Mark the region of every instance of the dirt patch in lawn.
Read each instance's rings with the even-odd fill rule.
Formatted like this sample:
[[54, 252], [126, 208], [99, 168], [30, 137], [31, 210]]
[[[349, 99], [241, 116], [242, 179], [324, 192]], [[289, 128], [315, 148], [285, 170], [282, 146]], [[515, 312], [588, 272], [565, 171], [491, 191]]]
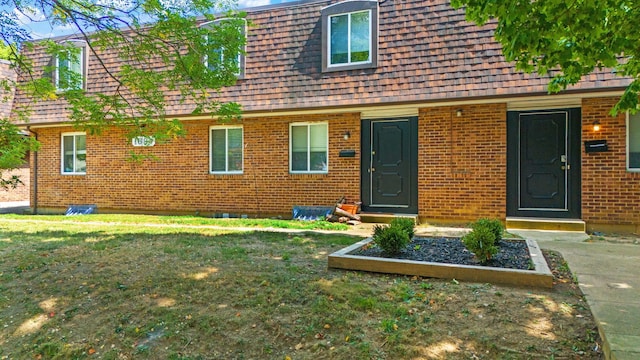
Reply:
[[0, 359], [419, 359], [519, 359], [560, 358], [601, 359], [595, 323], [566, 263], [558, 253], [544, 253], [555, 277], [554, 289], [544, 290], [327, 269], [327, 255], [358, 240], [344, 235], [249, 232], [235, 233], [209, 229], [79, 224], [0, 222]]
[[624, 234], [610, 233], [594, 232], [590, 234], [590, 239], [587, 240], [587, 242], [600, 243], [604, 242], [609, 243], [621, 244], [634, 245], [640, 245], [640, 235], [636, 234]]

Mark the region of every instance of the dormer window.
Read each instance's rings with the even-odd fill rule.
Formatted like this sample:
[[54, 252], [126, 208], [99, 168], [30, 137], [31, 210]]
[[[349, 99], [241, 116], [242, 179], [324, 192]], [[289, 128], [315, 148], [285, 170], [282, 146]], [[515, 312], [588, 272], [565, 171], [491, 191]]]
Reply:
[[[212, 71], [216, 71], [224, 69], [230, 69], [237, 78], [244, 78], [245, 58], [243, 50], [239, 52], [225, 47], [226, 40], [222, 38], [211, 38], [207, 40], [207, 50], [204, 57], [204, 63], [207, 68]], [[201, 27], [211, 27], [238, 26], [242, 37], [246, 36], [246, 19], [235, 19], [225, 18], [202, 24]]]
[[68, 41], [63, 44], [66, 48], [58, 53], [55, 58], [55, 62], [54, 83], [57, 90], [61, 91], [78, 90], [85, 89], [87, 70], [87, 61], [86, 42], [82, 41]]
[[378, 1], [347, 1], [335, 4], [322, 9], [322, 41], [323, 49], [322, 60], [323, 72], [367, 68], [375, 68], [377, 64], [378, 34]]

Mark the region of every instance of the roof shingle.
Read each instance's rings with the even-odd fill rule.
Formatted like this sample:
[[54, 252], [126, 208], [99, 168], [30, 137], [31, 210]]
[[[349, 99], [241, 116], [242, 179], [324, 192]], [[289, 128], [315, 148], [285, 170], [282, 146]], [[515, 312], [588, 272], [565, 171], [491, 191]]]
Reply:
[[[246, 111], [267, 111], [374, 104], [412, 102], [426, 102], [469, 98], [546, 93], [548, 78], [518, 72], [502, 57], [500, 45], [493, 39], [494, 24], [490, 24], [480, 27], [466, 22], [463, 10], [456, 10], [450, 7], [448, 1], [436, 0], [418, 0], [386, 1], [379, 3], [379, 51], [377, 68], [322, 73], [321, 68], [321, 8], [338, 1], [326, 0], [247, 10], [247, 16], [255, 25], [248, 30], [245, 78], [222, 90], [220, 96], [223, 101], [235, 101], [241, 103]], [[571, 89], [582, 90], [625, 87], [630, 81], [610, 72], [602, 71], [587, 76]], [[65, 121], [65, 114], [60, 110], [62, 100], [36, 104], [32, 123]], [[116, 85], [100, 71], [97, 61], [90, 62], [89, 91], [109, 91]], [[189, 114], [194, 107], [189, 104], [179, 104], [179, 93], [168, 93], [170, 115]], [[106, 66], [118, 67], [117, 59], [106, 56]], [[46, 64], [46, 59], [36, 57], [36, 64]], [[23, 96], [18, 101], [26, 101]]]

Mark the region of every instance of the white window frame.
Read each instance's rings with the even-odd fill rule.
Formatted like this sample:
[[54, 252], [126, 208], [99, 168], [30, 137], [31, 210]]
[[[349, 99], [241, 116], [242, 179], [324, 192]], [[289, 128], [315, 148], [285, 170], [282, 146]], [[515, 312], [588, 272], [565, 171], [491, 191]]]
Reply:
[[[61, 141], [60, 145], [61, 151], [60, 166], [61, 174], [66, 175], [86, 175], [86, 164], [87, 160], [86, 147], [87, 141], [85, 132], [68, 132], [61, 134]], [[65, 137], [73, 137], [73, 171], [65, 171], [65, 149], [64, 147], [65, 143], [64, 141]], [[84, 153], [85, 157], [85, 171], [77, 171], [77, 165], [76, 161], [77, 155]], [[77, 140], [76, 141], [77, 136], [85, 136], [85, 150], [79, 150], [76, 148]]]
[[[321, 38], [322, 56], [322, 72], [344, 71], [362, 69], [373, 69], [377, 67], [378, 61], [379, 35], [379, 2], [376, 0], [346, 0], [325, 7], [321, 9], [321, 20], [322, 34]], [[369, 18], [369, 55], [367, 61], [351, 61], [351, 46], [352, 14], [368, 12]], [[332, 63], [331, 54], [331, 18], [338, 16], [343, 16], [348, 14], [348, 24], [347, 28], [348, 36], [348, 62], [344, 63]]]
[[[296, 122], [289, 124], [289, 170], [291, 174], [326, 174], [329, 170], [329, 126], [328, 122]], [[326, 167], [322, 170], [311, 170], [311, 151], [310, 126], [325, 125], [327, 133], [326, 136], [325, 150], [326, 158]], [[307, 126], [307, 170], [293, 170], [293, 128], [300, 126]]]
[[[245, 74], [246, 52], [246, 42], [245, 44], [244, 51], [240, 51], [237, 55], [238, 68], [238, 72], [235, 74], [238, 79], [243, 79]], [[230, 18], [222, 18], [200, 24], [200, 27], [207, 27], [214, 26], [220, 23], [232, 19]], [[213, 70], [209, 67], [208, 60], [209, 54], [205, 54], [203, 58], [203, 63], [208, 69]], [[240, 19], [244, 21], [244, 26], [242, 32], [246, 38], [247, 30], [247, 23], [246, 19]], [[220, 50], [221, 61], [224, 61], [224, 48]]]
[[[343, 13], [330, 15], [328, 17], [327, 50], [327, 66], [331, 68], [348, 66], [366, 64], [371, 64], [372, 60], [373, 46], [373, 38], [374, 38], [372, 22], [373, 18], [372, 11], [368, 9], [369, 10], [363, 10]], [[364, 13], [364, 12], [368, 13], [369, 21], [368, 28], [369, 28], [368, 59], [365, 61], [359, 61], [351, 62], [351, 33], [352, 32], [351, 27], [352, 23], [351, 18], [353, 14]], [[335, 64], [331, 62], [332, 49], [331, 46], [331, 19], [334, 17], [348, 15], [347, 34], [347, 63], [337, 63]]]
[[[209, 170], [210, 174], [243, 174], [244, 166], [244, 130], [242, 125], [234, 126], [217, 125], [215, 126], [209, 126]], [[228, 131], [231, 129], [240, 129], [242, 132], [241, 142], [242, 144], [242, 161], [240, 170], [235, 170], [229, 171], [229, 142]], [[213, 130], [225, 130], [225, 171], [213, 171]]]
[[[630, 125], [632, 121], [632, 116], [634, 117], [635, 126], [640, 127], [640, 112], [637, 112], [635, 115], [631, 115], [628, 111], [626, 114], [626, 168], [628, 172], [640, 172], [640, 167], [631, 167], [630, 160], [631, 140]], [[640, 142], [640, 137], [634, 141]], [[637, 145], [640, 146], [640, 144]]]
[[62, 92], [72, 90], [79, 90], [86, 89], [87, 79], [87, 63], [86, 42], [79, 40], [71, 40], [64, 42], [71, 44], [75, 47], [79, 49], [78, 59], [80, 64], [80, 75], [82, 79], [82, 84], [77, 89], [71, 87], [65, 88], [61, 88], [59, 83], [60, 79], [60, 61], [59, 56], [55, 56], [55, 66], [54, 83], [55, 87], [58, 92]]

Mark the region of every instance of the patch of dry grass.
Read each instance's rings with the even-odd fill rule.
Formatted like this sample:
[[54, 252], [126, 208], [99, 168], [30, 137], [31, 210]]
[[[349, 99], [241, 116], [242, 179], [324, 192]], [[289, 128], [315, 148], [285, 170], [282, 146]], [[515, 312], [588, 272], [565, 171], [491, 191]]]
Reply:
[[139, 225], [0, 221], [0, 358], [17, 359], [342, 359], [510, 359], [563, 358], [600, 359], [600, 355], [591, 350], [596, 340], [593, 320], [579, 292], [566, 273], [552, 291], [511, 288], [493, 285], [327, 270], [326, 255], [358, 240], [344, 235], [238, 232], [192, 227], [155, 227]]

